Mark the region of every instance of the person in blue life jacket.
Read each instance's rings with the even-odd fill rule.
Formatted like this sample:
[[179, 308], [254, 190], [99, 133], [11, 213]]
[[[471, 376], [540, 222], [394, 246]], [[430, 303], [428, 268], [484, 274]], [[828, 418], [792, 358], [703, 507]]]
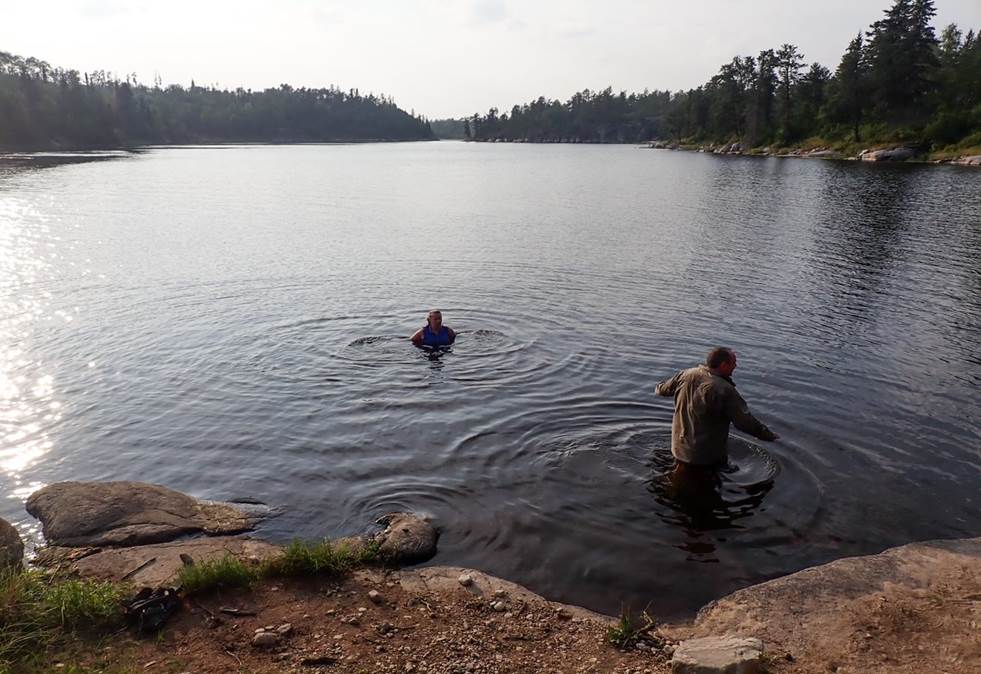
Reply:
[[436, 347], [443, 347], [452, 345], [456, 337], [456, 333], [450, 328], [442, 324], [442, 316], [441, 311], [433, 309], [429, 312], [427, 318], [427, 324], [412, 335], [411, 340], [413, 344], [417, 346]]

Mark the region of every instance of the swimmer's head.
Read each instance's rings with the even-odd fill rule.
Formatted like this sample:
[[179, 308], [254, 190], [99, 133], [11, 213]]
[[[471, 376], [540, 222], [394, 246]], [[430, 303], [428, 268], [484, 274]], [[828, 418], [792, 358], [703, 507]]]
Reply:
[[439, 329], [442, 324], [442, 316], [441, 311], [437, 309], [433, 309], [428, 313], [427, 320], [431, 328], [435, 329]]

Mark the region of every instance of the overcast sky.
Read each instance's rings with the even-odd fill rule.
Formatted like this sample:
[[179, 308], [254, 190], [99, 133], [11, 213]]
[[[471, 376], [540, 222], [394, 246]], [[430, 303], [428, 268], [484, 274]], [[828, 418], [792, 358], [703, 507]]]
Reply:
[[[54, 65], [88, 71], [103, 69], [119, 74], [135, 73], [148, 84], [159, 74], [165, 84], [191, 82], [258, 89], [286, 82], [296, 86], [336, 86], [392, 95], [400, 106], [434, 118], [468, 115], [495, 106], [503, 110], [541, 96], [566, 100], [575, 91], [613, 86], [614, 90], [679, 89], [701, 85], [735, 55], [751, 55], [786, 42], [796, 44], [808, 59], [834, 69], [850, 39], [880, 17], [893, 0], [352, 0], [30, 0], [0, 0], [0, 50], [41, 58]], [[981, 27], [981, 0], [937, 0], [936, 28], [955, 22], [964, 30]]]

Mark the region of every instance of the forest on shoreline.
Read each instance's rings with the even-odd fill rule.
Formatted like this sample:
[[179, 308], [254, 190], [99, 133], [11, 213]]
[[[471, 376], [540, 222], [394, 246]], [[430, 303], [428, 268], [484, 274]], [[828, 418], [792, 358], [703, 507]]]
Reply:
[[44, 61], [0, 51], [0, 149], [19, 150], [105, 148], [157, 144], [244, 142], [329, 142], [391, 140], [431, 140], [435, 137], [427, 121], [399, 108], [391, 97], [361, 94], [356, 88], [346, 92], [336, 88], [294, 88], [286, 84], [260, 91], [197, 86], [193, 81], [188, 89], [179, 85], [141, 84], [135, 75], [118, 76], [102, 71], [87, 73], [52, 66]]
[[207, 87], [139, 83], [136, 74], [120, 76], [102, 71], [87, 73], [55, 67], [44, 61], [0, 51], [0, 150], [116, 148], [153, 144], [268, 142], [273, 143], [428, 140], [443, 138], [506, 142], [633, 143], [659, 140], [691, 145], [737, 143], [743, 148], [836, 146], [841, 149], [897, 142], [924, 151], [981, 149], [981, 38], [974, 29], [965, 32], [951, 23], [938, 36], [931, 22], [936, 14], [935, 0], [895, 0], [881, 18], [851, 41], [834, 72], [817, 62], [807, 65], [798, 47], [789, 43], [762, 51], [756, 56], [736, 56], [705, 84], [685, 91], [648, 90], [638, 93], [582, 90], [564, 102], [541, 97], [502, 113], [497, 108], [463, 119], [432, 120], [400, 109], [392, 98], [336, 88], [294, 88], [287, 84], [261, 91]]
[[934, 0], [896, 0], [880, 19], [852, 40], [834, 72], [818, 63], [807, 65], [798, 47], [788, 43], [752, 56], [736, 56], [705, 84], [686, 91], [647, 91], [635, 93], [583, 90], [564, 102], [541, 97], [502, 113], [497, 108], [459, 120], [434, 120], [437, 135], [483, 141], [633, 143], [658, 139], [686, 143], [739, 143], [744, 147], [901, 142], [926, 150], [952, 147], [968, 148], [981, 146], [981, 40], [976, 30], [963, 31], [952, 23], [937, 36], [931, 22], [936, 13]]

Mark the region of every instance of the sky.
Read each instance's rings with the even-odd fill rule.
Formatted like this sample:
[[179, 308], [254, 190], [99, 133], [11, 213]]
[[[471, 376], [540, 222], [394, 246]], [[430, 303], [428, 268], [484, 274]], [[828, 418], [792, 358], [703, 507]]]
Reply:
[[[735, 55], [752, 55], [787, 42], [797, 45], [809, 62], [817, 61], [834, 70], [850, 39], [880, 17], [893, 0], [243, 0], [211, 0], [0, 0], [0, 50], [45, 60], [53, 65], [88, 72], [101, 69], [121, 75], [135, 73], [143, 83], [190, 84], [260, 89], [285, 83], [298, 87], [335, 86], [393, 96], [400, 107], [434, 119], [485, 113], [491, 106], [504, 110], [542, 96], [564, 100], [582, 89], [602, 90], [687, 89], [704, 83]], [[936, 32], [952, 21], [965, 30], [981, 28], [981, 0], [937, 0]]]

